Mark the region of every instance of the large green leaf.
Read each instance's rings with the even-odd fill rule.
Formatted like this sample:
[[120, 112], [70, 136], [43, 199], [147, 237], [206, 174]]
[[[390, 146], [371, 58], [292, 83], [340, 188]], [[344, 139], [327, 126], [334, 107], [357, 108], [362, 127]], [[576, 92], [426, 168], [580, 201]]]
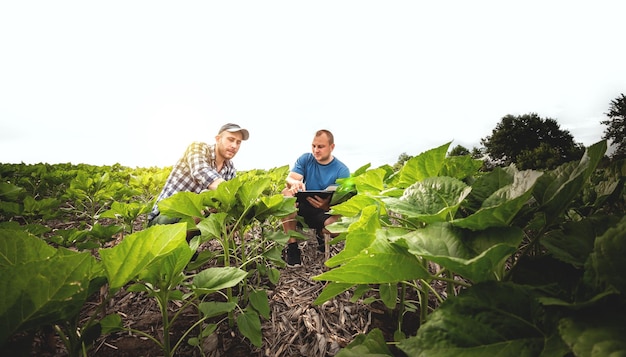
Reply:
[[113, 236], [123, 231], [125, 227], [114, 225], [104, 226], [96, 222], [91, 228], [92, 229], [87, 232], [89, 237], [93, 237], [100, 241], [104, 242], [112, 240]]
[[227, 302], [210, 301], [206, 302], [199, 303], [198, 310], [202, 313], [204, 317], [209, 318], [222, 315], [234, 310], [237, 306], [235, 302]]
[[587, 217], [579, 221], [567, 222], [563, 224], [562, 229], [554, 230], [549, 232], [543, 236], [541, 242], [543, 246], [547, 248], [551, 255], [564, 262], [571, 264], [576, 267], [581, 268], [585, 265], [593, 248], [596, 237], [605, 231], [610, 220], [610, 216], [603, 216], [601, 217]]
[[327, 260], [325, 264], [329, 267], [336, 266], [350, 260], [356, 256], [366, 248], [370, 246], [375, 239], [375, 235], [377, 230], [380, 226], [375, 206], [368, 206], [363, 211], [358, 221], [354, 222], [350, 227], [349, 231], [346, 236], [346, 242], [344, 248], [339, 253]]
[[221, 183], [215, 190], [211, 190], [201, 193], [202, 198], [205, 205], [216, 208], [221, 212], [241, 212], [243, 207], [239, 205], [238, 194], [237, 194], [241, 187], [244, 183], [241, 176], [236, 176], [235, 178]]
[[505, 262], [522, 240], [522, 231], [514, 227], [502, 228], [494, 228], [478, 232], [456, 229], [447, 223], [431, 224], [423, 229], [416, 230], [400, 237], [395, 241], [401, 245], [407, 247], [409, 252], [418, 256], [434, 262], [465, 278], [474, 282], [479, 282], [489, 280], [500, 280], [503, 276]]
[[450, 144], [450, 142], [436, 148], [434, 148], [420, 154], [406, 161], [399, 173], [399, 179], [397, 186], [401, 188], [405, 188], [417, 182], [429, 177], [434, 177], [438, 176], [445, 160], [447, 151]]
[[139, 280], [150, 283], [154, 286], [166, 286], [173, 289], [180, 283], [181, 283], [183, 278], [182, 273], [189, 262], [194, 252], [188, 244], [178, 246], [168, 254], [159, 256], [143, 270], [138, 275]]
[[320, 275], [313, 277], [313, 280], [318, 280], [356, 284], [370, 284], [393, 283], [408, 280], [422, 279], [430, 276], [428, 272], [414, 255], [409, 253], [406, 249], [397, 245], [393, 245], [384, 237], [378, 236], [371, 245], [359, 252], [359, 254], [353, 257], [342, 265]]
[[259, 315], [267, 319], [271, 318], [270, 317], [270, 309], [268, 296], [266, 290], [258, 290], [250, 292], [249, 297], [250, 303], [255, 310], [259, 313]]
[[491, 227], [506, 226], [510, 224], [513, 219], [532, 196], [534, 183], [542, 174], [537, 171], [528, 170], [524, 171], [515, 171], [513, 178], [513, 182], [500, 188], [487, 197], [479, 210], [470, 216], [452, 221], [455, 226], [476, 230], [481, 230]]
[[59, 249], [55, 255], [38, 260], [32, 258], [38, 253], [22, 255], [28, 257], [25, 261], [0, 268], [0, 290], [2, 294], [0, 301], [0, 346], [11, 334], [59, 321], [67, 320], [76, 317], [95, 287], [91, 285], [94, 280], [102, 275], [101, 267], [89, 252], [78, 253], [63, 249]]
[[188, 217], [202, 217], [203, 204], [203, 200], [202, 196], [193, 192], [182, 191], [160, 201], [158, 205], [161, 214], [171, 217], [183, 218]]
[[615, 290], [602, 287], [601, 289], [589, 289], [594, 283], [585, 284], [587, 280], [595, 280], [591, 271], [587, 272], [570, 264], [557, 259], [551, 255], [538, 255], [534, 256], [525, 256], [518, 259], [513, 270], [509, 272], [510, 281], [533, 289], [539, 301], [545, 306], [567, 306], [573, 309], [580, 309], [593, 304], [611, 294], [615, 294]]
[[56, 249], [50, 246], [44, 241], [22, 230], [0, 229], [0, 268], [35, 261], [39, 261], [44, 260], [52, 256], [56, 253]]
[[145, 230], [127, 236], [121, 243], [116, 246], [111, 248], [101, 249], [99, 252], [107, 274], [110, 289], [117, 290], [138, 276], [139, 273], [162, 256], [169, 254], [173, 251], [182, 246], [188, 246], [186, 239], [186, 225], [183, 223], [168, 225], [155, 225]]
[[247, 272], [235, 267], [212, 267], [204, 270], [197, 274], [194, 278], [192, 288], [197, 294], [210, 294], [219, 290], [235, 286], [247, 276]]
[[580, 314], [562, 319], [559, 323], [558, 328], [562, 338], [571, 349], [574, 355], [582, 357], [605, 356], [626, 356], [626, 341], [624, 338], [626, 335], [626, 317], [624, 313], [624, 305], [615, 309], [605, 309], [605, 311], [598, 311], [595, 309], [589, 313]]
[[354, 180], [358, 177], [352, 176], [348, 177], [342, 178], [337, 179], [336, 182], [338, 186], [335, 187], [335, 191], [330, 202], [331, 207], [332, 206], [345, 201], [354, 196], [357, 192]]
[[355, 217], [361, 214], [361, 213], [366, 207], [373, 206], [382, 206], [379, 201], [374, 198], [364, 194], [359, 194], [352, 197], [346, 201], [331, 207], [331, 214], [340, 215], [344, 217]]
[[[30, 224], [22, 225], [18, 222], [14, 221], [6, 221], [4, 222], [0, 222], [0, 229], [13, 230], [18, 231], [27, 232], [34, 235], [38, 237], [42, 237], [43, 235], [52, 231], [52, 229], [44, 225], [36, 223]], [[2, 203], [0, 201], [0, 206]]]
[[25, 191], [23, 188], [13, 184], [5, 182], [0, 182], [0, 197], [2, 200], [9, 201], [14, 201], [18, 200], [19, 196]]
[[446, 176], [456, 178], [460, 180], [467, 178], [476, 174], [483, 164], [482, 160], [474, 159], [468, 155], [463, 156], [448, 156], [444, 162], [440, 172], [438, 176]]
[[100, 320], [99, 324], [102, 328], [101, 333], [105, 335], [115, 332], [122, 331], [123, 329], [123, 324], [121, 315], [117, 314], [111, 314], [106, 316], [101, 320]]
[[272, 196], [261, 196], [254, 207], [254, 218], [259, 221], [262, 222], [272, 217], [284, 217], [296, 211], [295, 202], [295, 198], [291, 197], [285, 197], [281, 194], [277, 194]]
[[579, 162], [573, 162], [564, 164], [552, 171], [545, 173], [542, 177], [538, 179], [534, 192], [534, 196], [541, 205], [548, 216], [549, 221], [553, 220], [564, 211], [567, 206], [571, 204], [576, 195], [578, 195], [584, 184], [595, 169], [598, 163], [602, 158], [606, 150], [606, 141], [601, 141], [587, 148], [584, 155]]
[[622, 295], [626, 293], [626, 217], [623, 217], [618, 225], [609, 229], [601, 236], [596, 239], [593, 251], [590, 256], [591, 263], [599, 280], [607, 283], [622, 293]]
[[420, 327], [416, 336], [400, 341], [398, 347], [409, 356], [463, 357], [504, 356], [539, 356], [543, 348], [545, 339], [541, 320], [544, 316], [539, 304], [525, 288], [511, 284], [490, 282], [475, 285], [455, 297], [450, 297], [437, 309], [431, 314], [427, 322]]
[[389, 284], [391, 283], [379, 284], [379, 294], [381, 300], [388, 309], [392, 310], [395, 308], [398, 297], [398, 288], [397, 283]]
[[483, 204], [492, 194], [500, 189], [513, 183], [514, 176], [517, 171], [513, 165], [505, 168], [496, 167], [491, 171], [483, 175], [478, 176], [472, 184], [472, 190], [464, 203], [464, 208], [473, 211], [480, 209]]
[[248, 208], [255, 204], [255, 203], [269, 186], [271, 184], [271, 180], [267, 177], [258, 176], [254, 176], [249, 178], [247, 182], [241, 186], [237, 192], [237, 196], [240, 201], [245, 208]]
[[203, 236], [207, 236], [210, 238], [220, 238], [226, 234], [226, 219], [228, 218], [228, 214], [223, 212], [212, 214], [200, 221], [197, 225], [201, 232]]
[[360, 175], [353, 178], [353, 181], [357, 191], [361, 194], [365, 194], [369, 193], [374, 195], [378, 195], [381, 191], [385, 190], [384, 179], [386, 176], [386, 171], [382, 168], [376, 168], [378, 169], [369, 170], [365, 172]]
[[262, 343], [262, 339], [261, 326], [259, 315], [255, 311], [246, 309], [245, 311], [237, 316], [237, 326], [240, 332], [253, 343], [256, 347], [261, 347]]
[[404, 194], [399, 198], [391, 197], [381, 198], [388, 210], [396, 212], [409, 219], [414, 218], [427, 223], [440, 222], [450, 220], [454, 217], [456, 211], [463, 200], [471, 191], [471, 187], [457, 179], [449, 177], [430, 177], [417, 182], [405, 189]]

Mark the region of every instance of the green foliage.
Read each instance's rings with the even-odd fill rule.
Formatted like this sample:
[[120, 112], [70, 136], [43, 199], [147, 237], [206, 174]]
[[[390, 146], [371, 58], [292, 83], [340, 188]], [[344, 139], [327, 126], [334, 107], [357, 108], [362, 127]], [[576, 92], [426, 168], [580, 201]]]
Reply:
[[[544, 314], [539, 303], [533, 297], [529, 290], [517, 285], [505, 283], [500, 284], [485, 283], [475, 285], [455, 298], [446, 300], [429, 318], [428, 322], [421, 327], [417, 336], [401, 341], [398, 347], [410, 356], [484, 356], [501, 355], [534, 356], [540, 355], [545, 341], [543, 321]], [[460, 319], [459, 316], [468, 316]]]
[[539, 146], [522, 152], [516, 157], [515, 163], [520, 168], [549, 169], [553, 169], [560, 165], [563, 160], [560, 154], [559, 149], [551, 146], [548, 143], [542, 142]]
[[[248, 275], [245, 271], [232, 267], [214, 267], [203, 270], [196, 274], [185, 275], [185, 269], [194, 253], [186, 241], [186, 225], [182, 223], [172, 225], [155, 226], [128, 236], [123, 242], [114, 247], [100, 250], [102, 261], [108, 280], [111, 294], [131, 282], [136, 284], [130, 287], [131, 291], [145, 292], [156, 300], [161, 311], [164, 333], [161, 340], [142, 331], [136, 331], [157, 343], [163, 350], [166, 356], [173, 356], [182, 339], [173, 346], [170, 340], [170, 330], [180, 313], [170, 317], [167, 305], [173, 301], [179, 301], [183, 307], [180, 311], [190, 304], [199, 308], [203, 297], [237, 285]], [[205, 307], [201, 310], [205, 315], [184, 333], [185, 337], [197, 326], [201, 325], [205, 320], [214, 315]], [[231, 311], [237, 305], [233, 304], [228, 309], [219, 310], [224, 313]], [[183, 293], [189, 290], [193, 293]]]
[[4, 216], [7, 220], [11, 217], [19, 216], [23, 220], [27, 222], [31, 222], [38, 219], [49, 220], [54, 218], [59, 215], [58, 207], [61, 205], [61, 201], [52, 197], [47, 197], [38, 199], [27, 193], [25, 189], [11, 183], [0, 182], [0, 217]]
[[66, 193], [65, 197], [74, 203], [71, 209], [75, 212], [82, 212], [90, 221], [95, 221], [96, 217], [110, 204], [114, 201], [123, 198], [126, 190], [125, 186], [120, 182], [112, 180], [109, 173], [99, 174], [92, 176], [90, 174], [80, 171], [72, 181]]
[[[342, 221], [329, 227], [346, 240], [344, 250], [325, 262], [330, 269], [313, 279], [330, 282], [314, 303], [320, 304], [343, 292], [353, 290], [354, 297], [375, 293], [388, 308], [398, 309], [398, 317], [409, 307], [403, 295], [412, 292], [418, 296], [421, 325], [416, 335], [407, 337], [400, 330], [394, 333], [400, 349], [408, 355], [423, 356], [472, 356], [495, 355], [562, 355], [579, 350], [584, 355], [593, 349], [624, 352], [623, 345], [614, 336], [623, 335], [626, 322], [622, 314], [613, 315], [604, 325], [599, 319], [590, 320], [588, 316], [608, 310], [623, 311], [626, 267], [622, 262], [625, 251], [623, 210], [615, 216], [606, 212], [607, 203], [624, 202], [623, 177], [615, 166], [599, 174], [597, 168], [606, 150], [606, 142], [602, 141], [589, 147], [579, 161], [565, 163], [549, 171], [519, 170], [513, 165], [481, 175], [471, 159], [464, 165], [451, 165], [444, 155], [447, 145], [427, 151], [408, 160], [400, 171], [388, 177], [378, 169], [366, 171], [353, 178], [358, 194], [333, 208], [333, 212], [344, 215]], [[448, 285], [447, 297], [435, 295], [436, 306], [427, 303], [434, 291], [430, 286], [436, 282]], [[348, 348], [367, 354], [367, 346], [359, 346], [357, 338]], [[583, 348], [574, 342], [580, 335], [588, 339]], [[401, 286], [405, 294], [393, 295], [393, 286]], [[381, 342], [373, 335], [361, 341], [373, 341]]]
[[[180, 344], [186, 340], [197, 345], [217, 328], [215, 323], [204, 323], [207, 319], [225, 315], [237, 321], [240, 332], [256, 345], [261, 343], [260, 318], [269, 318], [269, 302], [261, 278], [277, 283], [279, 273], [277, 267], [284, 266], [280, 252], [288, 237], [273, 231], [278, 218], [295, 211], [294, 202], [283, 198], [279, 193], [288, 170], [286, 166], [272, 170], [243, 172], [235, 179], [221, 185], [219, 190], [201, 195], [182, 193], [162, 202], [162, 210], [188, 223], [153, 227], [133, 233], [132, 225], [149, 211], [152, 201], [162, 184], [159, 179], [148, 178], [155, 169], [131, 171], [121, 167], [71, 166], [73, 175], [64, 175], [64, 192], [51, 192], [52, 196], [35, 199], [23, 188], [6, 180], [0, 187], [0, 213], [9, 219], [45, 221], [55, 217], [68, 216], [83, 223], [78, 228], [49, 230], [9, 221], [1, 224], [2, 237], [16, 233], [17, 237], [0, 240], [0, 254], [3, 273], [0, 283], [4, 291], [11, 291], [0, 310], [2, 345], [13, 334], [51, 323], [62, 338], [70, 355], [76, 355], [101, 334], [124, 330], [120, 315], [105, 316], [101, 321], [94, 314], [82, 327], [77, 324], [77, 315], [89, 296], [106, 282], [109, 289], [103, 307], [114, 293], [127, 286], [130, 291], [143, 292], [156, 300], [161, 309], [164, 329], [169, 330], [179, 315], [170, 316], [166, 308], [171, 301], [198, 308], [201, 318], [177, 341], [171, 341], [168, 332], [159, 338], [144, 331], [134, 331], [158, 344], [168, 356], [173, 355]], [[221, 255], [224, 266], [186, 273], [192, 264], [197, 269], [203, 261], [189, 262], [199, 243], [209, 239], [221, 239], [225, 248]], [[35, 180], [42, 180], [42, 173], [52, 177], [54, 167], [44, 166], [45, 170], [35, 170], [27, 166], [21, 166], [31, 175], [26, 175], [16, 166], [10, 165], [8, 170], [2, 165], [3, 174], [9, 170], [20, 184], [28, 183], [33, 175], [40, 174]], [[188, 243], [186, 239], [188, 229], [197, 229], [194, 218], [205, 217], [199, 226], [207, 229], [206, 234]], [[126, 227], [130, 234], [112, 248], [100, 248]], [[209, 306], [203, 300], [212, 293], [227, 296], [228, 302]], [[249, 230], [265, 230], [261, 241], [240, 241]], [[99, 248], [96, 261], [91, 253], [78, 253], [52, 246], [72, 247], [79, 250]], [[122, 225], [102, 225], [99, 220], [117, 222]], [[153, 176], [166, 178], [167, 169]], [[28, 309], [16, 309], [17, 304], [24, 304]], [[231, 295], [235, 286], [241, 295]], [[47, 280], [46, 284], [34, 283], [40, 279]], [[217, 251], [213, 259], [221, 259]], [[36, 232], [40, 238], [27, 233]], [[50, 284], [61, 291], [56, 293]]]
[[[345, 292], [353, 293], [352, 300], [379, 301], [401, 319], [414, 317], [406, 312], [419, 312], [419, 329], [412, 337], [406, 333], [400, 320], [393, 335], [398, 348], [408, 355], [420, 356], [547, 355], [591, 355], [596, 352], [620, 354], [624, 352], [626, 266], [623, 261], [626, 225], [624, 192], [626, 165], [621, 161], [603, 162], [607, 142], [603, 141], [589, 147], [581, 158], [546, 171], [522, 170], [520, 165], [509, 165], [481, 173], [483, 162], [468, 156], [446, 156], [450, 142], [409, 158], [397, 170], [387, 165], [376, 168], [364, 165], [342, 181], [331, 213], [343, 215], [341, 221], [328, 227], [345, 243], [343, 250], [325, 262], [329, 269], [313, 279], [328, 282], [314, 303], [321, 304]], [[52, 324], [63, 340], [69, 355], [85, 354], [97, 335], [126, 330], [122, 315], [92, 316], [79, 324], [77, 315], [88, 299], [106, 283], [109, 289], [100, 302], [105, 306], [114, 293], [124, 288], [153, 297], [161, 309], [164, 333], [157, 336], [147, 331], [134, 331], [161, 346], [164, 355], [173, 356], [182, 342], [198, 346], [226, 320], [255, 346], [262, 346], [261, 321], [271, 318], [266, 284], [277, 283], [283, 263], [280, 253], [288, 238], [282, 231], [279, 219], [295, 211], [294, 200], [280, 195], [289, 167], [243, 172], [214, 191], [177, 194], [158, 204], [165, 215], [182, 218], [179, 224], [150, 227], [134, 233], [131, 227], [146, 214], [168, 171], [144, 170], [133, 171], [117, 166], [100, 168], [66, 164], [33, 166], [1, 165], [0, 205], [0, 283], [0, 346], [14, 334]], [[358, 335], [338, 356], [392, 355], [381, 332], [375, 329], [366, 335]], [[177, 341], [171, 341], [169, 332], [182, 310], [197, 309], [198, 318]], [[51, 219], [79, 222], [79, 227], [52, 230], [42, 224]], [[195, 248], [212, 239], [222, 248], [202, 253], [191, 262]], [[130, 232], [114, 247], [102, 248], [120, 232]], [[173, 302], [182, 307], [171, 315], [166, 308]], [[200, 235], [187, 242], [188, 230], [200, 231]], [[446, 286], [446, 294], [440, 294], [434, 284]], [[220, 266], [200, 269], [210, 260]]]
[[[261, 345], [260, 317], [268, 318], [269, 308], [266, 292], [262, 285], [265, 278], [276, 284], [279, 276], [278, 267], [283, 267], [286, 263], [282, 260], [281, 252], [289, 236], [275, 229], [280, 225], [279, 219], [295, 211], [295, 198], [286, 199], [280, 194], [282, 183], [288, 172], [288, 166], [266, 171], [257, 170], [239, 173], [235, 178], [219, 185], [217, 189], [199, 194], [188, 192], [180, 192], [159, 202], [159, 210], [167, 216], [179, 218], [186, 230], [199, 230], [201, 234], [191, 241], [191, 246], [195, 247], [210, 240], [217, 240], [223, 249], [208, 255], [201, 255], [188, 267], [195, 268], [213, 258], [228, 268], [244, 271], [245, 279], [240, 279], [237, 296], [232, 293], [232, 287], [220, 286], [218, 290], [226, 289], [227, 302], [243, 308], [237, 313], [229, 311], [229, 319], [231, 324], [237, 323], [238, 330], [255, 345]], [[255, 239], [247, 239], [248, 232], [261, 232]]]
[[111, 203], [111, 208], [99, 215], [99, 218], [110, 218], [120, 220], [123, 222], [125, 229], [132, 233], [134, 232], [133, 224], [138, 218], [141, 215], [149, 213], [151, 210], [152, 206], [151, 202], [147, 203], [137, 202], [132, 202], [128, 203], [115, 201]]
[[54, 198], [45, 198], [37, 200], [31, 196], [25, 196], [23, 203], [23, 207], [22, 216], [26, 218], [35, 217], [40, 217], [44, 220], [48, 220], [54, 218], [58, 216], [58, 212], [57, 210], [61, 203], [60, 201]]
[[[61, 164], [51, 165], [0, 164], [0, 174], [2, 178], [0, 185], [0, 220], [19, 222], [21, 227], [55, 245], [83, 250], [97, 249], [115, 238], [118, 233], [133, 232], [133, 226], [152, 207], [152, 199], [160, 190], [170, 169], [144, 168], [130, 169], [119, 165], [103, 166]], [[47, 227], [52, 220], [70, 224], [72, 228], [66, 229], [55, 226], [54, 231]]]
[[151, 167], [153, 168], [137, 168], [128, 172], [128, 185], [133, 188], [135, 193], [134, 197], [139, 203], [143, 203], [151, 205], [156, 197], [160, 192], [168, 177], [171, 171], [171, 167], [161, 168]]
[[69, 185], [70, 180], [74, 177], [79, 170], [84, 170], [94, 168], [88, 165], [54, 164], [37, 164], [33, 165], [19, 164], [0, 164], [0, 177], [2, 177], [2, 181], [19, 187], [27, 194], [37, 198], [42, 197], [60, 199], [63, 193]]
[[564, 341], [571, 350], [577, 356], [618, 356], [626, 354], [626, 342], [624, 339], [626, 317], [623, 311], [616, 311], [611, 308], [604, 311], [593, 311], [593, 313], [585, 312], [575, 316], [565, 318], [559, 321], [558, 329]]

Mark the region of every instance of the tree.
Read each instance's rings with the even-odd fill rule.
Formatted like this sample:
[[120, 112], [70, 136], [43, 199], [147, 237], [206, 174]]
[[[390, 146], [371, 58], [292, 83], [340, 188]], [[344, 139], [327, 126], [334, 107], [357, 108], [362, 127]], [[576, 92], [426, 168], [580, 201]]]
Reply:
[[602, 125], [607, 125], [602, 138], [609, 140], [614, 148], [613, 154], [611, 155], [613, 159], [626, 157], [626, 97], [622, 92], [621, 96], [611, 101], [611, 104], [609, 110], [606, 114], [609, 119], [601, 122]]
[[461, 156], [470, 155], [470, 151], [468, 149], [461, 145], [457, 145], [450, 151], [448, 155], [451, 156]]
[[524, 151], [517, 156], [516, 165], [520, 168], [553, 168], [560, 165], [559, 160], [560, 156], [557, 148], [552, 147], [545, 143], [541, 143], [540, 146], [531, 150]]
[[574, 142], [573, 137], [567, 130], [561, 130], [556, 120], [550, 118], [542, 119], [535, 112], [519, 116], [507, 115], [496, 126], [491, 135], [481, 139], [481, 144], [485, 147], [485, 151], [497, 166], [506, 166], [515, 163], [519, 169], [551, 169], [563, 163], [579, 159], [584, 152], [584, 145]]
[[400, 170], [403, 166], [406, 161], [410, 160], [413, 156], [408, 155], [406, 152], [403, 152], [403, 153], [399, 155], [398, 160], [393, 166], [394, 173]]

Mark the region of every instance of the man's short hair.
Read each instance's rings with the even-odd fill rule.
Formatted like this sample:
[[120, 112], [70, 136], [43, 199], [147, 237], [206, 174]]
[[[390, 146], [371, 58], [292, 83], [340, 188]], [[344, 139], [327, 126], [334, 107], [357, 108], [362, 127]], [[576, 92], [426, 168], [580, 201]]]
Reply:
[[329, 144], [334, 144], [334, 137], [332, 133], [329, 130], [323, 129], [316, 131], [315, 137], [318, 137], [322, 135], [322, 134], [326, 134], [329, 140]]

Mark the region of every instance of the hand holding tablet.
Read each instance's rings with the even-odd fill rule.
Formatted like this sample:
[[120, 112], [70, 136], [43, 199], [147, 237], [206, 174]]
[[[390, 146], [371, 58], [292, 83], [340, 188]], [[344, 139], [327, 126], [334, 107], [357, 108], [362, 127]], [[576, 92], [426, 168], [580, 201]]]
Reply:
[[322, 199], [326, 199], [331, 198], [335, 190], [336, 186], [330, 186], [323, 190], [312, 190], [298, 191], [296, 194], [297, 202], [299, 203], [303, 201], [308, 197], [312, 197], [316, 196]]

